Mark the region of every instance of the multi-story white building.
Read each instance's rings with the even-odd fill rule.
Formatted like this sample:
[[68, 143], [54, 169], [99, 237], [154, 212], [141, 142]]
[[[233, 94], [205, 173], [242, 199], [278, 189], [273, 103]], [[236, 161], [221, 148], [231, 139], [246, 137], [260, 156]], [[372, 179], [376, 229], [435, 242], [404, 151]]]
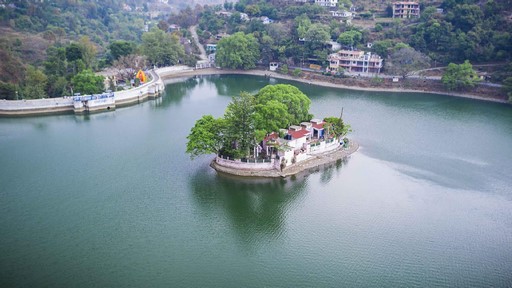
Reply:
[[371, 52], [358, 51], [346, 50], [341, 50], [336, 53], [328, 55], [329, 65], [328, 71], [337, 71], [341, 66], [346, 72], [359, 73], [380, 73], [380, 71], [383, 66], [383, 59], [379, 55], [375, 54], [371, 54]]
[[418, 2], [406, 1], [402, 1], [398, 2], [393, 2], [392, 8], [393, 12], [393, 18], [411, 18], [420, 17], [420, 6]]
[[339, 0], [315, 0], [315, 4], [320, 6], [329, 7], [337, 7], [338, 1]]

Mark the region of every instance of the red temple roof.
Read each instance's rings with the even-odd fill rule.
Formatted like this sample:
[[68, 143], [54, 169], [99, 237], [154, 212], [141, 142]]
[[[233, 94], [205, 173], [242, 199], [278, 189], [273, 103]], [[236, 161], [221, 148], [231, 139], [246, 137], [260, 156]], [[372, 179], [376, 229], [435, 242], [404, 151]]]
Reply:
[[288, 130], [288, 134], [293, 138], [291, 139], [298, 139], [303, 137], [311, 133], [308, 131], [304, 129], [303, 129], [298, 131], [292, 130]]

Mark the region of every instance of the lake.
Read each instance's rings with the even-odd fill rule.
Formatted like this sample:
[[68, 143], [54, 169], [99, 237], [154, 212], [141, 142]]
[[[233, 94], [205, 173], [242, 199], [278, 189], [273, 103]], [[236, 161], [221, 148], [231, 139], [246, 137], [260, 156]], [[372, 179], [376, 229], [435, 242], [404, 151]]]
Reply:
[[110, 112], [83, 116], [65, 115], [42, 117], [0, 119], [0, 287], [418, 287], [512, 287], [512, 106], [438, 95], [352, 91], [295, 83], [312, 101], [310, 112], [318, 118], [340, 115], [342, 107], [344, 120], [352, 126], [351, 137], [361, 145], [360, 150], [349, 158], [313, 172], [283, 179], [247, 179], [220, 175], [208, 166], [213, 156], [204, 156], [193, 160], [185, 153], [186, 137], [197, 119], [206, 113], [221, 117], [232, 96], [242, 91], [254, 92], [266, 85], [292, 82], [253, 76], [222, 75], [169, 80], [163, 98]]

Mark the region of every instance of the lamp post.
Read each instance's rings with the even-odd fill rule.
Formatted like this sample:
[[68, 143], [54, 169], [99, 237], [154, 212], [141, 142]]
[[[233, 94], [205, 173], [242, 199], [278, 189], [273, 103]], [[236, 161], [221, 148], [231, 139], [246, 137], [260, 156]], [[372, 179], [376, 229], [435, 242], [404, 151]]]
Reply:
[[16, 100], [18, 100], [18, 92], [16, 89], [15, 94], [16, 96]]

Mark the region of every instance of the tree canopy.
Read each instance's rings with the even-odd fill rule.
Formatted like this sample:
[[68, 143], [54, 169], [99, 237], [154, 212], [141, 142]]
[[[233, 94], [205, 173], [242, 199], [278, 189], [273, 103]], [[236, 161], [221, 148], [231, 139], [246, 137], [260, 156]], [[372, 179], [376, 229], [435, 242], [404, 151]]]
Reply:
[[430, 67], [430, 58], [422, 53], [417, 51], [412, 48], [400, 48], [391, 54], [390, 57], [386, 63], [386, 68], [387, 72], [391, 74], [398, 75], [404, 78], [411, 75], [412, 72]]
[[460, 64], [450, 63], [445, 70], [441, 79], [446, 88], [450, 90], [458, 90], [470, 88], [474, 87], [480, 80], [477, 74], [473, 69], [471, 64], [467, 59], [464, 63]]
[[189, 135], [187, 137], [188, 140], [187, 145], [186, 152], [190, 154], [192, 158], [204, 154], [218, 153], [223, 145], [223, 137], [225, 129], [225, 122], [223, 118], [215, 118], [211, 115], [204, 115], [201, 119], [197, 120]]
[[30, 65], [27, 68], [27, 73], [26, 78], [24, 83], [23, 96], [24, 98], [29, 99], [45, 98], [47, 95], [45, 91], [45, 87], [47, 83], [48, 79], [46, 75], [40, 70]]
[[[255, 101], [259, 108], [268, 103], [272, 103], [271, 101], [279, 102], [287, 107], [287, 114], [282, 114], [279, 118], [283, 119], [268, 119], [268, 121], [282, 121], [285, 119], [291, 121], [287, 124], [299, 123], [303, 121], [307, 121], [312, 118], [309, 112], [309, 108], [312, 101], [296, 87], [288, 84], [278, 84], [276, 85], [268, 85], [262, 88], [255, 96]], [[261, 113], [258, 109], [256, 113]], [[262, 126], [257, 128], [263, 128]]]
[[112, 60], [118, 60], [120, 57], [132, 54], [135, 50], [135, 44], [131, 42], [122, 40], [118, 40], [113, 42], [108, 46]]
[[104, 91], [104, 77], [95, 75], [91, 70], [86, 69], [76, 75], [72, 78], [71, 82], [74, 88], [74, 92], [77, 92], [85, 95], [94, 94], [100, 93]]
[[223, 38], [218, 42], [216, 56], [216, 63], [219, 67], [234, 69], [250, 69], [255, 67], [257, 62], [260, 58], [259, 44], [256, 38], [251, 34], [246, 34], [242, 32], [238, 32], [230, 36]]
[[183, 46], [179, 42], [179, 38], [175, 36], [172, 36], [155, 27], [151, 31], [147, 32], [142, 35], [142, 49], [143, 53], [151, 64], [160, 66], [176, 65], [185, 54]]
[[327, 117], [322, 120], [328, 124], [323, 126], [328, 128], [327, 133], [331, 133], [335, 135], [336, 137], [340, 137], [345, 136], [348, 132], [352, 131], [350, 129], [350, 125], [344, 123], [343, 119], [340, 117], [341, 118], [335, 117]]
[[204, 116], [196, 122], [188, 137], [187, 152], [193, 157], [203, 154], [218, 153], [222, 150], [222, 153], [237, 158], [247, 157], [251, 152], [253, 147], [268, 133], [275, 132], [292, 124], [298, 124], [303, 121], [309, 120], [313, 117], [308, 112], [309, 106], [311, 102], [307, 96], [294, 86], [283, 84], [267, 85], [254, 95], [244, 92], [233, 98], [226, 110], [223, 118], [215, 119], [209, 115]]

